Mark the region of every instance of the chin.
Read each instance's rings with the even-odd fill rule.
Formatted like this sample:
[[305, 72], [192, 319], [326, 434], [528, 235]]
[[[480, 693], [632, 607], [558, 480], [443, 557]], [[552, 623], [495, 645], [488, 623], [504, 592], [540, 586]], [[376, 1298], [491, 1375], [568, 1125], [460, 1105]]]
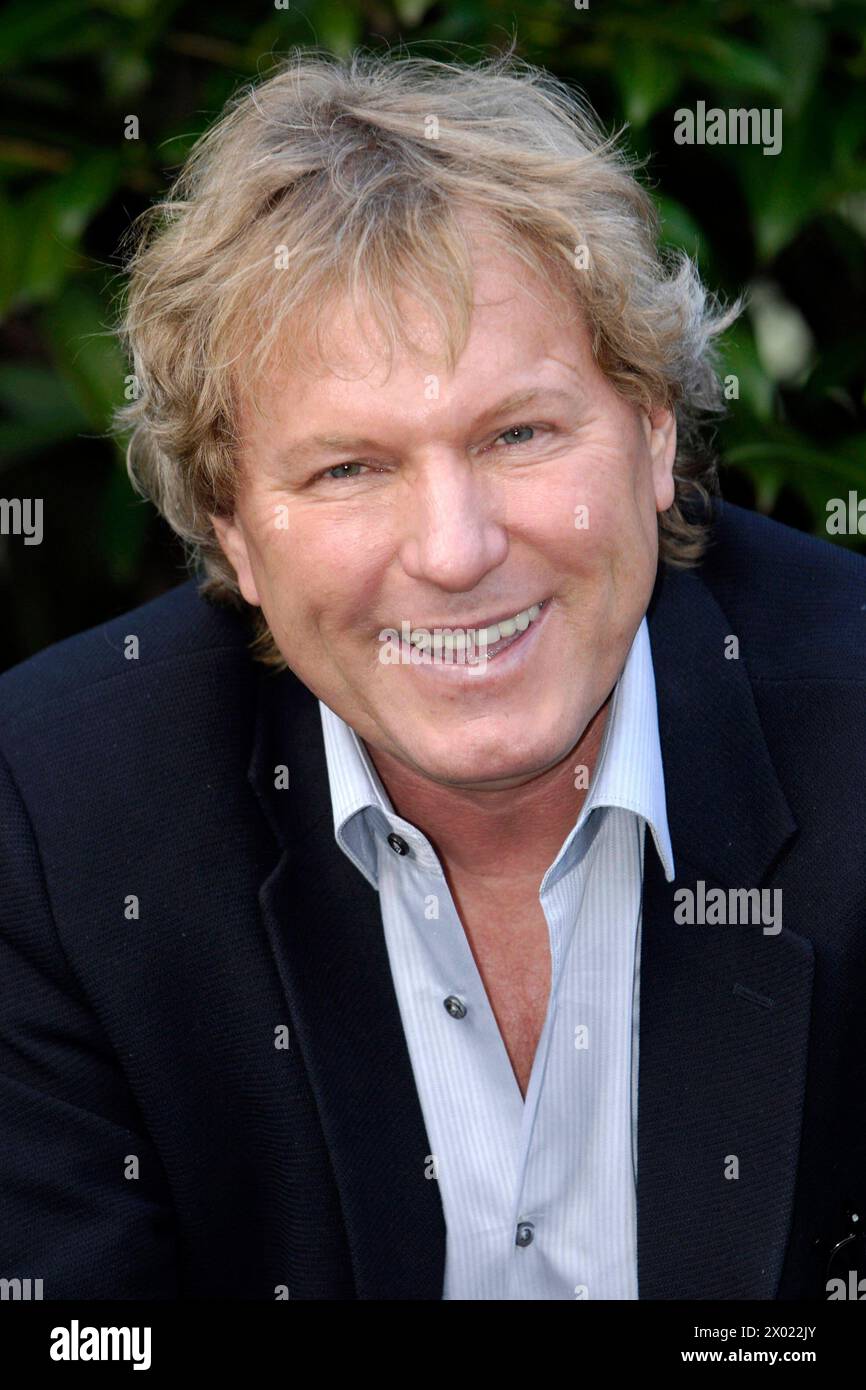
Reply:
[[562, 749], [555, 737], [534, 738], [531, 745], [516, 748], [512, 730], [507, 729], [490, 734], [488, 739], [463, 736], [457, 729], [447, 741], [422, 749], [415, 744], [412, 761], [424, 775], [438, 781], [459, 785], [476, 785], [486, 783], [503, 783], [513, 779], [524, 780], [540, 773], [552, 765], [567, 752], [568, 748]]

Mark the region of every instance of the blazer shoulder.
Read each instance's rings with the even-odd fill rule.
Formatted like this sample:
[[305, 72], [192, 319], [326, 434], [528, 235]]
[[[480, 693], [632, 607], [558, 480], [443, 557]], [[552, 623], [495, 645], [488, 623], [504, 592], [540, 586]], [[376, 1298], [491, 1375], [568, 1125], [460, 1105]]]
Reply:
[[177, 682], [195, 661], [239, 666], [252, 661], [246, 649], [253, 634], [242, 612], [218, 605], [199, 594], [199, 581], [194, 577], [162, 595], [70, 637], [54, 643], [0, 675], [0, 731], [51, 724], [55, 712], [66, 711], [76, 703], [98, 711], [103, 696], [106, 703], [115, 700], [114, 682], [134, 675], [138, 686]]
[[[95, 884], [105, 883], [130, 856], [149, 855], [154, 881], [177, 872], [179, 843], [192, 860], [218, 817], [241, 837], [250, 825], [251, 803], [246, 773], [256, 733], [261, 668], [247, 648], [253, 634], [243, 612], [221, 608], [199, 595], [196, 580], [39, 652], [0, 677], [0, 752], [29, 817], [35, 841], [51, 874], [55, 902], [60, 903], [67, 886], [80, 882], [84, 865], [91, 866]], [[15, 834], [15, 824], [0, 825], [3, 834]]]
[[853, 681], [866, 683], [866, 556], [719, 499], [714, 499], [713, 539], [697, 571], [731, 622], [752, 677], [757, 679]]

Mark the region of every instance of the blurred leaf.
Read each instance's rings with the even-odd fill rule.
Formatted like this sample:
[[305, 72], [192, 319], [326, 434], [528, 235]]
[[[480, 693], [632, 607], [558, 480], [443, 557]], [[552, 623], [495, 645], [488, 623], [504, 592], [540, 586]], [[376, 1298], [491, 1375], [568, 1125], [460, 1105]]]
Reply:
[[87, 0], [51, 0], [51, 3], [34, 4], [32, 0], [15, 0], [5, 8], [0, 32], [0, 68], [10, 67], [20, 60], [32, 60], [34, 53], [40, 53], [50, 38], [67, 39], [76, 29], [76, 20], [92, 8]]
[[93, 215], [103, 207], [118, 183], [121, 166], [121, 155], [119, 149], [111, 148], [97, 151], [78, 160], [72, 169], [56, 181], [53, 187], [58, 236], [66, 240], [77, 240]]
[[750, 410], [757, 420], [769, 422], [773, 415], [776, 388], [761, 363], [754, 337], [748, 323], [741, 318], [725, 334], [720, 347], [720, 355], [724, 368], [724, 374], [736, 376], [739, 388], [739, 398]]
[[10, 415], [24, 421], [48, 420], [52, 422], [74, 418], [76, 426], [85, 426], [86, 422], [64, 382], [48, 368], [40, 365], [3, 362], [0, 366], [0, 407]]
[[771, 280], [757, 279], [750, 284], [749, 313], [760, 360], [767, 374], [772, 380], [781, 382], [800, 381], [804, 382], [814, 363], [814, 340], [806, 320], [799, 308], [788, 300], [777, 284]]
[[780, 99], [786, 94], [784, 76], [778, 65], [755, 48], [739, 40], [708, 33], [698, 49], [688, 49], [685, 63], [692, 74], [729, 96], [732, 90], [755, 91]]
[[622, 6], [602, 14], [601, 26], [616, 41], [612, 65], [618, 65], [622, 40], [628, 39], [652, 49], [664, 64], [675, 54], [679, 55], [682, 68], [727, 96], [738, 90], [754, 90], [778, 97], [784, 94], [784, 75], [779, 65], [752, 44], [720, 32], [718, 12], [710, 14], [705, 6], [698, 5], [662, 7], [656, 3], [650, 11]]
[[696, 263], [700, 261], [704, 252], [705, 240], [699, 224], [690, 211], [677, 200], [656, 192], [653, 196], [659, 212], [661, 229], [661, 239], [665, 244], [682, 247]]
[[40, 302], [53, 296], [64, 282], [70, 272], [80, 266], [77, 248], [81, 235], [91, 219], [104, 205], [120, 180], [121, 153], [113, 149], [95, 152], [80, 159], [69, 172], [37, 186], [21, 201], [18, 219], [23, 250], [17, 288], [25, 302]]
[[121, 50], [111, 50], [104, 59], [106, 101], [115, 106], [124, 99], [135, 97], [147, 87], [152, 75], [151, 64], [143, 54], [132, 48]]
[[[792, 468], [801, 468], [844, 486], [862, 487], [864, 483], [864, 463], [841, 453], [832, 454], [811, 446], [796, 437], [784, 442], [762, 441], [734, 446], [726, 450], [724, 456], [727, 463], [755, 470], [772, 464], [784, 470], [786, 477], [790, 477]], [[866, 459], [866, 438], [861, 437], [856, 446]]]
[[824, 394], [839, 383], [850, 379], [855, 375], [866, 375], [866, 335], [862, 331], [856, 335], [844, 338], [825, 349], [804, 386], [809, 393], [817, 395]]
[[837, 447], [839, 452], [859, 465], [861, 469], [866, 470], [866, 433], [855, 436], [850, 436], [838, 443]]
[[680, 75], [679, 67], [673, 57], [641, 42], [626, 39], [619, 46], [614, 70], [626, 117], [632, 124], [643, 125], [659, 110], [665, 106], [677, 89]]
[[427, 12], [433, 5], [436, 0], [394, 0], [394, 7], [400, 20], [407, 25], [417, 25]]
[[22, 421], [0, 421], [0, 470], [11, 468], [32, 457], [36, 457], [46, 449], [78, 435], [77, 422], [80, 418], [77, 410], [64, 419], [58, 418]]
[[143, 19], [156, 8], [152, 0], [101, 0], [102, 7], [106, 10], [130, 19]]
[[4, 316], [12, 300], [17, 288], [19, 268], [20, 247], [15, 215], [4, 188], [0, 188], [0, 245], [3, 249], [0, 255], [0, 319]]
[[[780, 463], [761, 458], [752, 462], [744, 469], [751, 481], [754, 488], [756, 509], [766, 515], [771, 515], [777, 503], [779, 495], [786, 480], [787, 468]], [[736, 466], [731, 457], [733, 450], [726, 454], [724, 461], [725, 465]]]
[[[830, 478], [819, 472], [813, 472], [807, 468], [794, 475], [789, 468], [786, 481], [808, 504], [814, 519], [814, 533], [835, 544], [850, 546], [856, 545], [861, 536], [847, 536], [843, 533], [830, 535], [827, 530], [828, 504], [832, 499], [842, 499], [847, 506], [850, 484]], [[862, 496], [863, 471], [859, 490]], [[859, 491], [855, 484], [854, 490]]]
[[0, 367], [0, 405], [10, 418], [0, 420], [0, 467], [7, 467], [65, 439], [71, 438], [86, 428], [87, 422], [62, 380], [47, 368], [39, 366], [2, 363]]
[[866, 240], [866, 193], [846, 193], [839, 198], [834, 211], [859, 233], [860, 237]]
[[65, 280], [69, 269], [69, 261], [59, 240], [57, 230], [57, 207], [53, 183], [43, 183], [30, 191], [21, 201], [16, 211], [21, 246], [20, 269], [16, 294], [25, 302], [40, 302], [53, 296]]
[[[456, 41], [477, 42], [485, 39], [491, 14], [489, 0], [462, 0], [459, 5], [437, 6], [433, 13], [436, 18], [426, 31], [427, 35], [441, 41], [452, 42]], [[581, 60], [586, 56], [586, 48], [581, 43]], [[504, 30], [499, 30], [497, 36], [501, 43]], [[467, 55], [467, 60], [472, 61], [471, 55]], [[454, 58], [453, 53], [445, 57]]]
[[73, 282], [66, 286], [58, 298], [43, 310], [42, 324], [59, 370], [67, 383], [77, 403], [94, 430], [101, 431], [108, 426], [111, 409], [121, 401], [126, 366], [119, 344], [103, 325], [103, 303], [95, 289], [80, 282]]
[[795, 119], [802, 111], [807, 100], [812, 94], [824, 61], [826, 45], [825, 31], [817, 17], [785, 3], [760, 12], [759, 17], [763, 38], [762, 48], [784, 74], [784, 109], [786, 118]]
[[830, 153], [826, 114], [814, 108], [820, 103], [814, 102], [798, 122], [782, 118], [782, 148], [777, 155], [764, 155], [760, 146], [727, 147], [726, 155], [740, 182], [748, 204], [760, 262], [765, 264], [772, 260], [816, 214], [825, 202], [827, 185], [832, 176], [829, 161]]
[[793, 491], [811, 512], [813, 533], [836, 544], [855, 545], [859, 538], [828, 534], [826, 524], [828, 515], [827, 506], [831, 499], [841, 497], [846, 502], [850, 484], [843, 478], [833, 477], [830, 472], [813, 471], [809, 466], [794, 470], [787, 458], [783, 461], [768, 458], [762, 453], [750, 458], [738, 459], [737, 450], [731, 450], [726, 457], [724, 466], [739, 467], [750, 479], [755, 489], [755, 503], [758, 510], [768, 515], [772, 515], [784, 488]]
[[347, 56], [359, 41], [361, 34], [361, 23], [357, 7], [343, 0], [335, 0], [323, 9], [314, 11], [315, 26], [318, 32], [320, 42], [339, 56]]
[[295, 3], [285, 10], [279, 10], [249, 31], [246, 43], [246, 51], [251, 56], [253, 66], [259, 61], [262, 54], [270, 54], [283, 47], [294, 38], [301, 43], [309, 34], [309, 25], [300, 5]]
[[863, 92], [862, 86], [851, 91], [835, 93], [831, 120], [827, 120], [826, 142], [831, 151], [834, 164], [850, 181], [850, 188], [862, 190], [866, 184], [866, 148], [866, 123], [864, 123]]
[[24, 139], [0, 136], [0, 169], [5, 177], [13, 178], [22, 172], [55, 175], [66, 171], [71, 163], [71, 158], [69, 152], [56, 146], [49, 145], [35, 139]]
[[138, 569], [143, 546], [152, 514], [150, 506], [133, 491], [123, 463], [119, 460], [113, 470], [104, 497], [100, 538], [102, 557], [112, 581], [124, 585], [134, 579]]
[[67, 85], [60, 81], [36, 73], [7, 73], [4, 82], [5, 95], [10, 104], [21, 106], [27, 104], [58, 109], [69, 109], [76, 103], [74, 95]]

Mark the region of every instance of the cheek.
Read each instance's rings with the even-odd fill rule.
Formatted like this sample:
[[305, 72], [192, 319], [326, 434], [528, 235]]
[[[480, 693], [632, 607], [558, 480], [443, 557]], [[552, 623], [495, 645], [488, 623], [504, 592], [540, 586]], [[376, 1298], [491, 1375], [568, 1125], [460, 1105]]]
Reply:
[[591, 471], [593, 502], [592, 526], [606, 539], [607, 548], [633, 551], [651, 549], [656, 532], [655, 510], [651, 460], [644, 437], [630, 414], [622, 417], [620, 429], [612, 436], [606, 436], [599, 440], [593, 452]]
[[370, 528], [359, 525], [335, 527], [324, 516], [275, 505], [259, 513], [254, 568], [265, 615], [273, 629], [289, 637], [303, 632], [307, 640], [314, 631], [337, 633], [346, 629], [368, 629], [372, 603], [378, 591], [382, 565], [378, 550], [371, 545]]
[[613, 558], [623, 561], [646, 549], [647, 540], [643, 515], [647, 508], [654, 515], [651, 488], [643, 488], [640, 479], [643, 462], [629, 420], [624, 421], [625, 445], [607, 433], [582, 442], [581, 448], [547, 479], [544, 487], [535, 484], [524, 497], [516, 498], [511, 509], [514, 533], [528, 536], [561, 570], [574, 574], [588, 574]]

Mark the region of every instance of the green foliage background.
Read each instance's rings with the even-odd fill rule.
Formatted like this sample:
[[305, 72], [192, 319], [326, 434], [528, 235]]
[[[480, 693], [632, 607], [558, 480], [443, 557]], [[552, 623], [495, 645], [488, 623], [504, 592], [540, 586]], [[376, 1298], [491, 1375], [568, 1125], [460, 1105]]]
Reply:
[[[0, 23], [3, 108], [0, 117], [0, 494], [44, 499], [45, 537], [41, 547], [0, 535], [0, 666], [158, 593], [184, 578], [180, 548], [150, 508], [129, 487], [119, 447], [106, 433], [111, 407], [121, 399], [127, 367], [109, 331], [119, 288], [117, 245], [131, 218], [163, 191], [194, 141], [234, 90], [292, 45], [318, 44], [344, 55], [354, 47], [402, 43], [406, 51], [469, 61], [516, 38], [518, 53], [582, 87], [609, 129], [628, 123], [627, 142], [647, 162], [645, 176], [661, 210], [665, 238], [690, 250], [710, 286], [729, 298], [750, 286], [751, 309], [726, 339], [726, 369], [739, 378], [740, 394], [717, 433], [724, 495], [826, 538], [827, 499], [866, 489], [866, 5], [859, 0], [740, 3], [736, 0], [593, 0], [582, 10], [571, 0], [296, 0], [238, 4], [142, 0], [12, 0]], [[760, 147], [676, 145], [673, 112], [701, 100], [709, 106], [783, 109], [783, 147], [777, 156], [764, 156]], [[139, 117], [140, 139], [123, 137], [128, 114]], [[866, 537], [828, 538], [866, 550]]]

